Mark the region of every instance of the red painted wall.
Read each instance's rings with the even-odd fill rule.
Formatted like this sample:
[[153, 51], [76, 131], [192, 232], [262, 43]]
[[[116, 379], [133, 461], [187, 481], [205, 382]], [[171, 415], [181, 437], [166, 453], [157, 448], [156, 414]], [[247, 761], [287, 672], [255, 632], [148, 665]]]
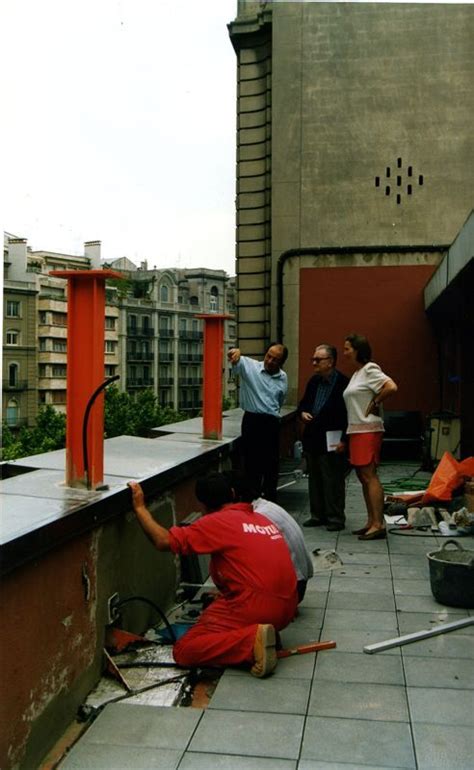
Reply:
[[354, 332], [366, 335], [372, 347], [373, 359], [398, 383], [399, 391], [387, 404], [387, 408], [393, 410], [416, 410], [426, 414], [438, 408], [438, 371], [436, 343], [424, 310], [423, 291], [435, 268], [432, 264], [411, 266], [304, 268], [300, 271], [299, 390], [301, 396], [307, 379], [313, 374], [310, 359], [316, 344], [323, 342], [334, 344], [338, 350], [338, 367], [349, 377], [352, 373], [341, 355], [346, 334]]

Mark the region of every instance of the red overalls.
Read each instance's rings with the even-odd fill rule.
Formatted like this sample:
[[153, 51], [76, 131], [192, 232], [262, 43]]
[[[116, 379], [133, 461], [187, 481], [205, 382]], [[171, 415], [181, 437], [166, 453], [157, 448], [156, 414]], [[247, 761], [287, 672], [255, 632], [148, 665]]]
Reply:
[[170, 548], [175, 554], [211, 553], [210, 573], [221, 594], [202, 614], [196, 624], [174, 644], [173, 653], [176, 662], [183, 666], [206, 665], [228, 665], [254, 662], [253, 647], [258, 624], [271, 624], [278, 630], [283, 629], [295, 616], [297, 605], [296, 576], [287, 545], [278, 528], [262, 514], [254, 512], [251, 503], [230, 503], [217, 512], [207, 515], [189, 527], [174, 527], [170, 529]]

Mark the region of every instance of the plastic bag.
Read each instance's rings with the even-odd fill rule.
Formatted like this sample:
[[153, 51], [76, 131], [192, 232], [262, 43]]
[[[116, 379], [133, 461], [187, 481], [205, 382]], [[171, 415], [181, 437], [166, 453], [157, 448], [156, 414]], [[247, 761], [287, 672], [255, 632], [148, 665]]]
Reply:
[[453, 491], [463, 483], [463, 472], [459, 469], [460, 464], [456, 460], [449, 452], [445, 452], [442, 457], [431, 479], [428, 487], [422, 499], [422, 504], [432, 501], [441, 500], [450, 500], [452, 496]]

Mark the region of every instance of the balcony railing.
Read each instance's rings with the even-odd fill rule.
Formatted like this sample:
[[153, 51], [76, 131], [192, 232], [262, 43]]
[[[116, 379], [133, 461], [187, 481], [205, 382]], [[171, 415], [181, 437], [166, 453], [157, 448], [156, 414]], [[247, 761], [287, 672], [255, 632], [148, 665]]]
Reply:
[[180, 330], [179, 332], [179, 336], [181, 339], [185, 339], [200, 340], [203, 338], [203, 333], [202, 331]]
[[198, 410], [202, 408], [202, 401], [200, 400], [193, 401], [189, 400], [180, 400], [179, 403], [179, 410]]
[[150, 327], [127, 326], [127, 336], [143, 336], [147, 337], [154, 336], [154, 328]]
[[158, 382], [157, 380], [158, 387], [169, 387], [173, 385], [174, 383], [174, 378], [170, 377], [158, 377]]
[[182, 377], [184, 378], [179, 378], [179, 385], [182, 386], [200, 386], [202, 383], [202, 377]]
[[136, 352], [127, 351], [127, 361], [154, 361], [154, 352], [148, 352], [142, 351]]
[[28, 388], [28, 380], [17, 380], [14, 382], [4, 378], [3, 383], [3, 391], [22, 391]]
[[180, 353], [179, 352], [178, 357], [179, 362], [192, 362], [194, 363], [201, 362], [203, 358], [202, 354], [196, 353]]
[[27, 418], [5, 417], [5, 424], [11, 429], [19, 429], [27, 425]]
[[168, 328], [161, 328], [160, 326], [158, 336], [162, 338], [170, 338], [174, 337], [174, 329]]
[[127, 388], [149, 388], [154, 386], [154, 378], [127, 378]]
[[174, 353], [168, 352], [163, 352], [159, 351], [158, 356], [160, 362], [164, 363], [173, 362], [174, 360]]

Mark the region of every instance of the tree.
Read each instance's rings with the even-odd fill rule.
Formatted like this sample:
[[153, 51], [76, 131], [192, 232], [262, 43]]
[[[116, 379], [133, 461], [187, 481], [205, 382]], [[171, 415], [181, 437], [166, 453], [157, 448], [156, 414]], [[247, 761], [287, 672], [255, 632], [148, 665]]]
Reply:
[[167, 424], [184, 420], [186, 416], [168, 407], [162, 407], [157, 402], [157, 398], [151, 389], [139, 390], [133, 399], [129, 393], [119, 391], [118, 387], [113, 385], [106, 389], [105, 398], [105, 436], [109, 438], [120, 435], [127, 435], [148, 436], [151, 429]]
[[66, 425], [65, 415], [54, 410], [50, 404], [41, 409], [37, 417], [35, 427], [31, 429], [23, 428], [15, 435], [8, 426], [3, 426], [2, 437], [3, 444], [2, 455], [2, 460], [11, 460], [54, 450], [65, 447]]

